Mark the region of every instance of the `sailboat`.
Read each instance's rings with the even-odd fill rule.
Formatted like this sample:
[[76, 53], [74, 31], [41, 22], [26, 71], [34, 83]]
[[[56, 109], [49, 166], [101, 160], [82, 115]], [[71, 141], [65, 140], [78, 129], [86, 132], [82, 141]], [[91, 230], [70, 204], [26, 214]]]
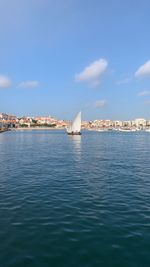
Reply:
[[81, 112], [79, 112], [74, 119], [70, 125], [67, 129], [67, 134], [70, 135], [81, 135]]

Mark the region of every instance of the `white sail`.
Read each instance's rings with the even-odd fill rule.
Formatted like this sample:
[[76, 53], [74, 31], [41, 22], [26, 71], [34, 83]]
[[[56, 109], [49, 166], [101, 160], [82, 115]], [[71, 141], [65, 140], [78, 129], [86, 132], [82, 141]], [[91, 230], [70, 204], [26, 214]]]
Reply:
[[79, 112], [76, 116], [72, 122], [70, 126], [67, 130], [68, 133], [77, 134], [75, 133], [80, 133], [81, 129], [81, 112]]

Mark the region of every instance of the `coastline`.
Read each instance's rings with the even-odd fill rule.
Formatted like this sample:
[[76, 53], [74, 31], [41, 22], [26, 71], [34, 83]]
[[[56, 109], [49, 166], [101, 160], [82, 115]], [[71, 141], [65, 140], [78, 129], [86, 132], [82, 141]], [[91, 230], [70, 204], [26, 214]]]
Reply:
[[54, 130], [65, 130], [65, 128], [60, 128], [48, 127], [50, 128], [46, 127], [20, 127], [16, 128], [11, 128], [10, 131], [22, 131], [26, 130], [24, 131], [28, 130], [26, 131], [35, 130], [51, 130], [49, 131]]

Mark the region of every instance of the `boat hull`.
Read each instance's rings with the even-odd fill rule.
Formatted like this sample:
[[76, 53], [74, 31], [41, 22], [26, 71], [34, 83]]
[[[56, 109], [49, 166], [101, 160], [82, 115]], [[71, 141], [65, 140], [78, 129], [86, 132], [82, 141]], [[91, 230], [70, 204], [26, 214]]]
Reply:
[[8, 131], [8, 129], [0, 129], [0, 133], [2, 133]]
[[81, 132], [71, 132], [66, 134], [71, 135], [73, 136], [74, 135], [81, 135]]

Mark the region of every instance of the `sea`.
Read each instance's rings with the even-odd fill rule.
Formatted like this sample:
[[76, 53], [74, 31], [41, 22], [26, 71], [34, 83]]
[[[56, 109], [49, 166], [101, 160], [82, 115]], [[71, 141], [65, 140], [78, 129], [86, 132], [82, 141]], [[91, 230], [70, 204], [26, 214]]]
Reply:
[[10, 131], [0, 134], [0, 267], [150, 267], [150, 132], [115, 132], [111, 131], [105, 132], [83, 131], [81, 136], [68, 136], [65, 131], [45, 130], [23, 131]]

